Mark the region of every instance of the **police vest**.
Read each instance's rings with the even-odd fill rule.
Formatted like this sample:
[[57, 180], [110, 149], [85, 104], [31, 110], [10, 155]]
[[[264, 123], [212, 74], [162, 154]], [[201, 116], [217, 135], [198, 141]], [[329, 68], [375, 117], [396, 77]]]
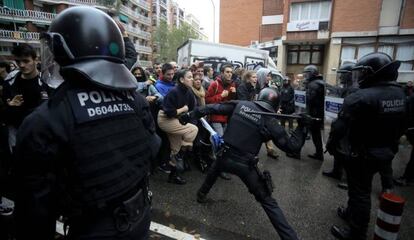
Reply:
[[249, 111], [262, 111], [254, 102], [246, 101], [240, 101], [236, 106], [230, 119], [223, 137], [225, 142], [238, 150], [242, 153], [247, 153], [251, 154], [256, 155], [259, 151], [263, 142], [262, 136], [260, 131], [263, 126], [263, 117], [262, 115], [247, 113]]
[[[357, 93], [349, 96], [351, 98], [358, 96], [361, 100], [353, 105], [359, 105], [359, 111], [352, 118], [356, 120], [351, 121], [350, 132], [352, 146], [355, 148], [362, 146], [366, 148], [388, 148], [393, 149], [394, 152], [398, 150], [398, 140], [404, 132], [406, 127], [406, 98], [401, 87], [391, 83], [389, 83], [359, 90]], [[350, 106], [351, 109], [355, 106]]]
[[93, 89], [88, 88], [82, 89], [70, 89], [67, 93], [66, 97], [71, 108], [75, 124], [72, 130], [70, 140], [71, 159], [69, 159], [68, 174], [71, 184], [69, 189], [75, 200], [79, 202], [82, 208], [104, 208], [111, 202], [122, 201], [124, 196], [132, 191], [137, 190], [138, 183], [147, 175], [151, 156], [149, 143], [150, 135], [140, 118], [139, 109], [134, 107], [134, 98], [130, 92], [118, 92], [95, 88]]

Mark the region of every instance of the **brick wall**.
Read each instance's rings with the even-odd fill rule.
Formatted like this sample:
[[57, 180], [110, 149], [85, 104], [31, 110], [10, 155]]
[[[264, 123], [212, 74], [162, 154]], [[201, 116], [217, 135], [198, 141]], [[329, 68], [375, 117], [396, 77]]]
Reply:
[[258, 1], [258, 0], [253, 1], [251, 0], [237, 0], [227, 1], [223, 0], [225, 1], [220, 1], [220, 34], [219, 41], [222, 43], [226, 43], [244, 46], [250, 45], [251, 41], [259, 40], [260, 34], [260, 28], [262, 19], [263, 5], [262, 0]]
[[68, 7], [66, 4], [59, 4], [57, 5], [56, 6], [56, 13], [59, 13], [64, 10]]
[[403, 28], [414, 28], [414, 0], [406, 0], [405, 7], [403, 14], [402, 20], [400, 25], [402, 29]]
[[351, 0], [345, 1], [341, 0], [333, 1], [333, 9], [332, 28], [332, 32], [345, 32], [368, 31], [377, 31], [378, 29], [382, 0]]
[[25, 9], [28, 10], [34, 10], [34, 7], [33, 0], [26, 0], [24, 1]]
[[283, 4], [284, 0], [263, 0], [263, 16], [274, 15], [279, 15], [283, 14]]
[[260, 42], [272, 41], [274, 38], [281, 37], [282, 35], [282, 24], [271, 24], [269, 25], [262, 25], [261, 28]]

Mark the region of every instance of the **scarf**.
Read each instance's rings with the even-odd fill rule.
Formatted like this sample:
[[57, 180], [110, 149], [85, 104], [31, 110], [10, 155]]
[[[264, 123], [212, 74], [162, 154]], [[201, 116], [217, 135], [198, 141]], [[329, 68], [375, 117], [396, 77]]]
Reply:
[[192, 90], [194, 94], [197, 98], [197, 102], [199, 103], [199, 106], [205, 106], [205, 91], [203, 87], [204, 86], [200, 86], [200, 88], [198, 91], [196, 88], [192, 87]]

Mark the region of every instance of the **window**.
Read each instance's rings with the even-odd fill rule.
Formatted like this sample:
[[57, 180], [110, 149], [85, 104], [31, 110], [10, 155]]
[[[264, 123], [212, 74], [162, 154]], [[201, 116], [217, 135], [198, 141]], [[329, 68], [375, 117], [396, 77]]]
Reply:
[[354, 46], [344, 46], [342, 47], [341, 56], [341, 62], [343, 62], [347, 60], [354, 60], [356, 59], [355, 56], [356, 47]]
[[396, 56], [396, 60], [400, 60], [401, 61], [401, 65], [399, 69], [401, 71], [408, 71], [413, 70], [414, 56], [414, 46], [412, 45], [399, 45], [397, 49]]
[[319, 64], [321, 61], [321, 52], [312, 52], [312, 62], [310, 63], [315, 64]]
[[381, 42], [370, 44], [347, 44], [342, 46], [341, 55], [341, 64], [345, 61], [355, 61], [365, 55], [369, 53], [376, 52], [381, 52], [389, 55], [392, 59], [401, 61], [401, 65], [399, 71], [414, 71], [414, 44], [411, 42], [400, 43], [399, 41], [394, 43], [390, 42], [379, 41]]
[[299, 54], [299, 64], [309, 64], [310, 62], [310, 51], [300, 51]]
[[297, 45], [289, 45], [288, 48], [288, 56], [287, 63], [290, 64], [301, 64], [305, 65], [310, 64], [316, 64], [318, 65], [322, 63], [323, 45], [305, 45], [301, 46]]
[[292, 4], [291, 7], [290, 21], [299, 21], [299, 14], [300, 8], [300, 4]]
[[299, 63], [297, 61], [298, 52], [288, 52], [288, 63], [291, 64], [295, 64]]
[[382, 45], [378, 47], [378, 52], [382, 52], [389, 55], [389, 56], [393, 57], [394, 50], [394, 46], [392, 45]]
[[372, 45], [367, 45], [365, 46], [359, 46], [358, 52], [358, 56], [357, 59], [361, 58], [361, 57], [373, 52], [375, 52], [375, 47]]
[[324, 21], [329, 21], [330, 17], [330, 15], [331, 1], [317, 1], [315, 2], [292, 3], [290, 9], [290, 22], [297, 21], [313, 20]]

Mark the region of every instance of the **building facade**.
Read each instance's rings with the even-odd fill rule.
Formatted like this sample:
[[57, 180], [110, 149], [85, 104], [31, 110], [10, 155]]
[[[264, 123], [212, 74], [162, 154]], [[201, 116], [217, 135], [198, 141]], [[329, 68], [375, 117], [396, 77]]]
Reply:
[[[65, 9], [72, 6], [85, 5], [95, 7], [104, 11], [115, 13], [119, 18], [130, 38], [133, 42], [138, 53], [138, 63], [142, 66], [147, 67], [152, 66], [152, 58], [153, 50], [151, 42], [153, 26], [157, 25], [161, 19], [167, 21], [167, 23], [172, 24], [170, 7], [170, 0], [128, 0], [124, 1], [108, 0], [3, 0], [0, 9], [0, 56], [10, 57], [13, 46], [20, 43], [28, 43], [40, 49], [40, 33], [47, 30], [51, 22], [56, 16], [59, 13]], [[177, 15], [184, 21], [184, 11], [178, 5], [174, 3], [178, 9], [182, 10], [182, 15]], [[115, 1], [121, 4], [119, 7], [115, 7]], [[199, 25], [193, 27], [197, 27], [196, 31], [200, 31]]]
[[[276, 61], [278, 69], [290, 77], [302, 71], [304, 66], [311, 64], [317, 65], [329, 83], [336, 84], [336, 71], [343, 62], [350, 61], [356, 61], [359, 57], [372, 52], [382, 52], [386, 53], [396, 60], [400, 60], [402, 64], [399, 70], [399, 83], [414, 79], [414, 0], [346, 0], [262, 0], [258, 1], [238, 0], [233, 0], [231, 5], [226, 1], [221, 1], [220, 10], [220, 42], [253, 47], [269, 50], [270, 56]], [[235, 21], [241, 30], [230, 32]]]

